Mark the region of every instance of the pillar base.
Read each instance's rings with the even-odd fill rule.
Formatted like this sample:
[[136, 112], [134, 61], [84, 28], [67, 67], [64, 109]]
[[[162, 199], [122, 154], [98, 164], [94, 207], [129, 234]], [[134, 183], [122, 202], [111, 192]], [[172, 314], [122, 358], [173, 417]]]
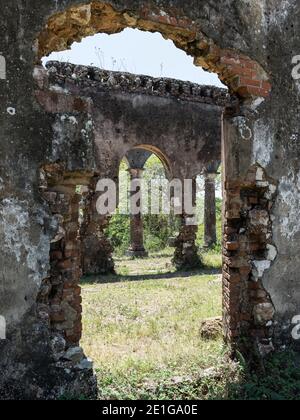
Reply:
[[183, 247], [177, 247], [172, 261], [173, 265], [176, 267], [177, 271], [192, 270], [199, 269], [203, 268], [203, 263], [199, 254], [198, 253], [198, 249], [195, 245], [191, 244], [183, 244]]
[[209, 243], [204, 243], [203, 248], [204, 250], [208, 250], [212, 249], [217, 245], [217, 241], [213, 240]]
[[147, 251], [145, 250], [133, 250], [129, 249], [126, 253], [127, 258], [128, 257], [135, 258], [147, 258], [149, 255]]
[[175, 253], [172, 262], [178, 271], [191, 270], [202, 268], [203, 264], [201, 258], [199, 254], [199, 250], [196, 244], [197, 225], [190, 225], [186, 224], [186, 219], [184, 216], [182, 219], [182, 224], [179, 235], [174, 241], [175, 249]]
[[82, 242], [83, 258], [82, 264], [83, 274], [87, 276], [92, 275], [104, 275], [115, 274], [115, 268], [114, 261], [112, 255], [113, 249], [109, 240], [103, 235], [102, 237], [90, 235], [83, 238]]

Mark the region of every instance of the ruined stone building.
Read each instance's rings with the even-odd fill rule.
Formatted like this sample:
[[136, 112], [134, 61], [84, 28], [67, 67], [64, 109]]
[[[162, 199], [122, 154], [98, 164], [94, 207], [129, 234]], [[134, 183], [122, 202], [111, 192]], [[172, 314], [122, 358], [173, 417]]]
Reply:
[[[57, 96], [52, 92], [60, 92], [60, 111], [57, 116], [55, 125], [56, 133], [55, 146], [52, 150], [52, 162], [64, 162], [67, 167], [63, 169], [71, 179], [79, 158], [83, 158], [84, 182], [88, 182], [90, 191], [86, 197], [85, 212], [86, 216], [81, 232], [83, 247], [83, 266], [85, 274], [95, 274], [109, 272], [113, 267], [111, 257], [112, 249], [104, 233], [109, 221], [106, 217], [100, 217], [96, 210], [96, 202], [99, 194], [95, 193], [95, 185], [99, 179], [109, 179], [118, 181], [120, 163], [124, 155], [128, 163], [132, 179], [141, 179], [144, 165], [151, 154], [155, 153], [164, 165], [168, 179], [193, 180], [201, 173], [216, 174], [221, 160], [221, 119], [223, 108], [231, 100], [226, 90], [167, 79], [154, 79], [150, 77], [103, 71], [96, 68], [49, 62], [47, 72], [42, 68], [35, 68], [36, 78], [42, 83], [49, 83], [36, 93], [40, 103], [51, 113], [57, 114]], [[197, 226], [188, 226], [182, 219], [182, 231], [177, 240], [175, 263], [178, 268], [185, 266], [197, 265], [198, 258], [195, 243]], [[132, 219], [133, 254], [142, 256], [145, 252], [142, 242], [142, 220], [138, 215]], [[89, 107], [92, 118], [87, 122], [80, 123], [77, 118], [82, 112], [73, 109], [75, 103], [65, 104], [66, 95], [68, 91], [67, 100], [76, 102], [79, 98]], [[94, 141], [86, 142], [87, 126], [94, 137]], [[94, 161], [94, 172], [87, 176], [91, 161]], [[74, 174], [74, 188], [80, 181], [80, 175]], [[55, 172], [56, 166], [52, 168], [46, 167], [45, 172]], [[66, 141], [70, 145], [66, 149]]]
[[[193, 178], [203, 171], [214, 173], [213, 167], [219, 160], [221, 137], [224, 200], [223, 255], [223, 321], [225, 342], [248, 356], [254, 354], [261, 357], [284, 346], [298, 345], [292, 334], [295, 318], [300, 312], [299, 261], [300, 241], [299, 211], [300, 193], [299, 100], [300, 90], [299, 53], [300, 8], [298, 0], [278, 0], [160, 1], [112, 0], [108, 2], [69, 0], [62, 2], [39, 1], [33, 2], [0, 0], [1, 9], [0, 70], [0, 241], [0, 320], [6, 322], [6, 339], [0, 336], [0, 398], [56, 398], [65, 393], [91, 395], [96, 391], [92, 368], [83, 355], [75, 358], [81, 335], [81, 293], [79, 282], [83, 269], [89, 270], [110, 269], [112, 265], [110, 244], [106, 242], [102, 231], [109, 221], [108, 217], [100, 217], [95, 210], [95, 185], [102, 176], [117, 180], [120, 160], [136, 149], [159, 155], [171, 177]], [[50, 63], [47, 70], [41, 67], [40, 58], [53, 52], [66, 49], [75, 41], [96, 33], [116, 33], [128, 27], [160, 33], [195, 58], [195, 64], [217, 73], [230, 92], [185, 83], [104, 72], [94, 68]], [[193, 231], [183, 222], [174, 257], [180, 264], [193, 255]], [[77, 185], [86, 186], [85, 205], [89, 207], [82, 228], [83, 241], [79, 240], [78, 212], [80, 197], [76, 192]], [[212, 193], [213, 176], [207, 176], [207, 191]], [[186, 243], [190, 244], [191, 253], [185, 254]], [[135, 167], [132, 176], [138, 176], [140, 167]], [[87, 249], [96, 251], [85, 259]]]

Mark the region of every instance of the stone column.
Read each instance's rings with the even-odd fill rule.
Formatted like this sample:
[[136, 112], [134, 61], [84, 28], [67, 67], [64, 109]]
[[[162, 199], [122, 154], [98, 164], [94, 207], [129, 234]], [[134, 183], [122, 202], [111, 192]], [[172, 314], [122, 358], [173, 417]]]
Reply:
[[[39, 351], [38, 366], [33, 368], [31, 363], [30, 368], [34, 370], [40, 368], [40, 358], [42, 357], [47, 378], [52, 378], [51, 383], [55, 380], [57, 384], [55, 395], [61, 394], [62, 389], [72, 395], [78, 393], [80, 383], [80, 394], [87, 396], [96, 397], [96, 384], [91, 361], [86, 358], [83, 349], [79, 347], [82, 334], [82, 302], [80, 280], [82, 275], [81, 266], [81, 246], [79, 234], [79, 206], [80, 196], [77, 192], [77, 184], [88, 185], [90, 178], [88, 174], [64, 172], [64, 167], [58, 164], [49, 165], [41, 171], [40, 193], [48, 204], [52, 222], [46, 225], [51, 235], [50, 254], [50, 267], [49, 276], [43, 279], [40, 285], [35, 307], [37, 318], [31, 331], [31, 338], [37, 344], [38, 332], [42, 334], [42, 342], [35, 346]], [[34, 386], [31, 385], [32, 396], [42, 391], [39, 383], [35, 381]], [[53, 386], [50, 385], [47, 395], [53, 395]], [[29, 343], [25, 341], [26, 348]]]
[[76, 183], [72, 184], [72, 179], [64, 180], [59, 184], [51, 186], [43, 195], [48, 203], [56, 224], [56, 233], [51, 242], [50, 255], [50, 262], [51, 268], [49, 278], [43, 280], [38, 298], [39, 310], [43, 313], [48, 313], [51, 329], [54, 336], [60, 336], [61, 342], [66, 346], [78, 346], [80, 341], [82, 328], [81, 315], [82, 311], [81, 302], [81, 290], [79, 284], [82, 273], [81, 268], [81, 247], [78, 233], [79, 229], [79, 202], [80, 198], [76, 191]]
[[210, 248], [214, 246], [217, 242], [216, 221], [216, 181], [217, 173], [205, 173], [205, 200], [204, 223], [204, 241], [205, 247]]
[[[179, 216], [181, 220], [181, 225], [179, 234], [175, 241], [175, 247], [176, 247], [174, 256], [173, 263], [178, 270], [187, 270], [197, 268], [202, 266], [202, 262], [196, 244], [197, 233], [198, 227], [195, 223], [195, 214], [190, 214], [183, 208], [183, 214]], [[192, 201], [194, 207], [196, 204], [196, 191], [197, 187], [196, 182], [196, 178], [193, 181]]]
[[96, 207], [97, 200], [100, 194], [95, 191], [96, 180], [90, 189], [89, 193], [85, 195], [85, 202], [83, 206], [83, 220], [80, 231], [82, 246], [82, 259], [83, 275], [114, 274], [114, 263], [112, 255], [113, 253], [113, 248], [109, 240], [106, 235], [105, 231], [109, 224], [110, 217], [98, 214]]
[[[130, 202], [131, 210], [131, 226], [130, 230], [131, 238], [131, 244], [129, 249], [126, 254], [131, 257], [144, 258], [148, 256], [144, 246], [144, 232], [142, 210], [142, 203], [138, 203], [141, 210], [136, 214], [134, 214], [133, 209], [134, 204], [132, 200], [137, 191], [131, 192], [131, 204]], [[139, 188], [141, 188], [141, 184], [143, 169], [137, 168], [130, 168], [129, 171], [131, 178], [131, 182], [136, 186], [140, 184]], [[135, 186], [133, 189], [135, 190]]]

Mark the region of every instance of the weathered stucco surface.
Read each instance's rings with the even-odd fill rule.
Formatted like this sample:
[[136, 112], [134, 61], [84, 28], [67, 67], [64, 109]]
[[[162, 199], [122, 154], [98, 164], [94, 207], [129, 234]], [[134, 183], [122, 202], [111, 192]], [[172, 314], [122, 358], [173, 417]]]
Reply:
[[[181, 82], [169, 79], [154, 79], [150, 77], [134, 76], [125, 73], [105, 72], [95, 68], [50, 62], [47, 64], [50, 87], [37, 95], [43, 106], [47, 101], [47, 106], [51, 112], [56, 111], [56, 98], [51, 99], [49, 92], [57, 91], [62, 92], [68, 97], [77, 96], [90, 105], [91, 120], [86, 124], [91, 130], [94, 126], [94, 143], [89, 143], [82, 138], [82, 134], [86, 135], [87, 128], [82, 129], [77, 117], [63, 114], [55, 124], [56, 139], [53, 145], [52, 158], [55, 162], [58, 157], [71, 160], [73, 165], [78, 165], [75, 156], [68, 157], [73, 145], [67, 142], [74, 141], [74, 154], [78, 155], [78, 147], [83, 142], [82, 153], [89, 153], [95, 162], [97, 172], [112, 179], [117, 179], [121, 160], [134, 148], [141, 146], [158, 152], [170, 171], [170, 178], [191, 179], [201, 173], [206, 166], [213, 164], [221, 159], [221, 119], [224, 105], [237, 102], [223, 89]], [[78, 125], [82, 130], [78, 134]], [[184, 154], [185, 160], [181, 159]]]
[[[95, 0], [93, 7], [62, 14], [68, 8], [90, 3], [77, 0], [27, 2], [23, 0], [0, 1], [1, 12], [0, 25], [1, 30], [0, 51], [6, 62], [6, 78], [0, 77], [0, 238], [2, 247], [0, 257], [0, 314], [8, 319], [7, 341], [0, 341], [0, 395], [4, 398], [9, 396], [39, 398], [54, 397], [65, 392], [88, 392], [90, 372], [83, 378], [80, 370], [65, 371], [65, 365], [57, 366], [57, 355], [49, 327], [38, 317], [36, 305], [39, 286], [45, 277], [49, 261], [50, 240], [56, 233], [49, 207], [40, 194], [40, 167], [53, 160], [61, 159], [69, 171], [96, 170], [95, 154], [86, 151], [85, 144], [92, 143], [90, 104], [83, 100], [63, 103], [63, 109], [77, 109], [77, 113], [61, 111], [58, 99], [56, 113], [49, 113], [37, 100], [35, 92], [38, 88], [33, 78], [34, 66], [41, 55], [54, 49], [62, 49], [74, 40], [98, 31], [115, 32], [127, 26], [160, 31], [194, 56], [197, 64], [218, 72], [220, 76], [240, 98], [240, 106], [226, 111], [224, 126], [224, 159], [227, 214], [229, 222], [227, 230], [229, 236], [226, 250], [229, 299], [229, 308], [233, 295], [246, 296], [249, 284], [256, 300], [251, 302], [250, 320], [235, 317], [240, 313], [239, 298], [232, 313], [227, 313], [226, 326], [234, 340], [242, 330], [248, 335], [249, 325], [276, 322], [274, 330], [264, 331], [264, 340], [276, 338], [275, 344], [288, 344], [291, 340], [291, 319], [300, 312], [300, 289], [298, 276], [300, 268], [300, 239], [298, 218], [300, 157], [299, 136], [299, 82], [292, 77], [292, 58], [300, 53], [300, 10], [298, 0], [257, 0], [249, 2], [241, 0], [222, 0], [215, 2], [204, 0], [163, 0], [159, 1], [111, 0], [108, 8]], [[268, 244], [276, 247], [277, 257], [263, 274], [260, 285], [249, 283], [253, 276], [241, 262], [264, 261]], [[245, 255], [235, 258], [240, 251], [244, 228], [248, 241], [254, 228], [255, 235], [265, 234], [263, 251], [245, 251]], [[253, 228], [247, 219], [257, 198], [260, 210], [268, 211], [269, 217], [267, 230], [262, 224]], [[61, 129], [81, 136], [82, 143], [63, 142], [64, 133]], [[257, 84], [242, 79], [247, 67], [256, 72]], [[254, 177], [250, 182], [247, 178], [253, 167], [263, 169], [263, 180]], [[138, 94], [136, 98], [148, 110], [153, 108], [155, 99], [141, 99]], [[127, 98], [119, 98], [114, 99], [121, 101], [128, 115], [134, 104]], [[263, 341], [258, 348], [271, 346], [268, 341]], [[55, 17], [45, 30], [46, 23], [51, 16]], [[166, 99], [160, 99], [162, 108], [167, 104]], [[97, 117], [100, 124], [104, 110]], [[102, 160], [103, 156], [98, 149], [97, 157]], [[251, 201], [250, 211], [245, 197]], [[249, 197], [249, 185], [252, 193]]]

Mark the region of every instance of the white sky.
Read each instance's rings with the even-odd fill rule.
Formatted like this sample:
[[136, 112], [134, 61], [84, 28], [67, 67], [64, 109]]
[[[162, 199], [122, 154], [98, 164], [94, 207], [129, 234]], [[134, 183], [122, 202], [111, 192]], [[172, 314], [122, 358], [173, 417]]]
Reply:
[[166, 40], [158, 33], [153, 33], [155, 34], [127, 28], [123, 32], [114, 35], [100, 34], [83, 39], [80, 43], [73, 43], [71, 50], [52, 54], [42, 61], [44, 63], [50, 60], [66, 61], [75, 64], [92, 65], [109, 70], [122, 71], [138, 74], [144, 74], [156, 77], [168, 77], [182, 80], [186, 80], [201, 84], [214, 85], [220, 87], [224, 87], [216, 74], [206, 72], [199, 67], [194, 66], [193, 62], [193, 58], [188, 56], [185, 52], [176, 48], [172, 41]]

